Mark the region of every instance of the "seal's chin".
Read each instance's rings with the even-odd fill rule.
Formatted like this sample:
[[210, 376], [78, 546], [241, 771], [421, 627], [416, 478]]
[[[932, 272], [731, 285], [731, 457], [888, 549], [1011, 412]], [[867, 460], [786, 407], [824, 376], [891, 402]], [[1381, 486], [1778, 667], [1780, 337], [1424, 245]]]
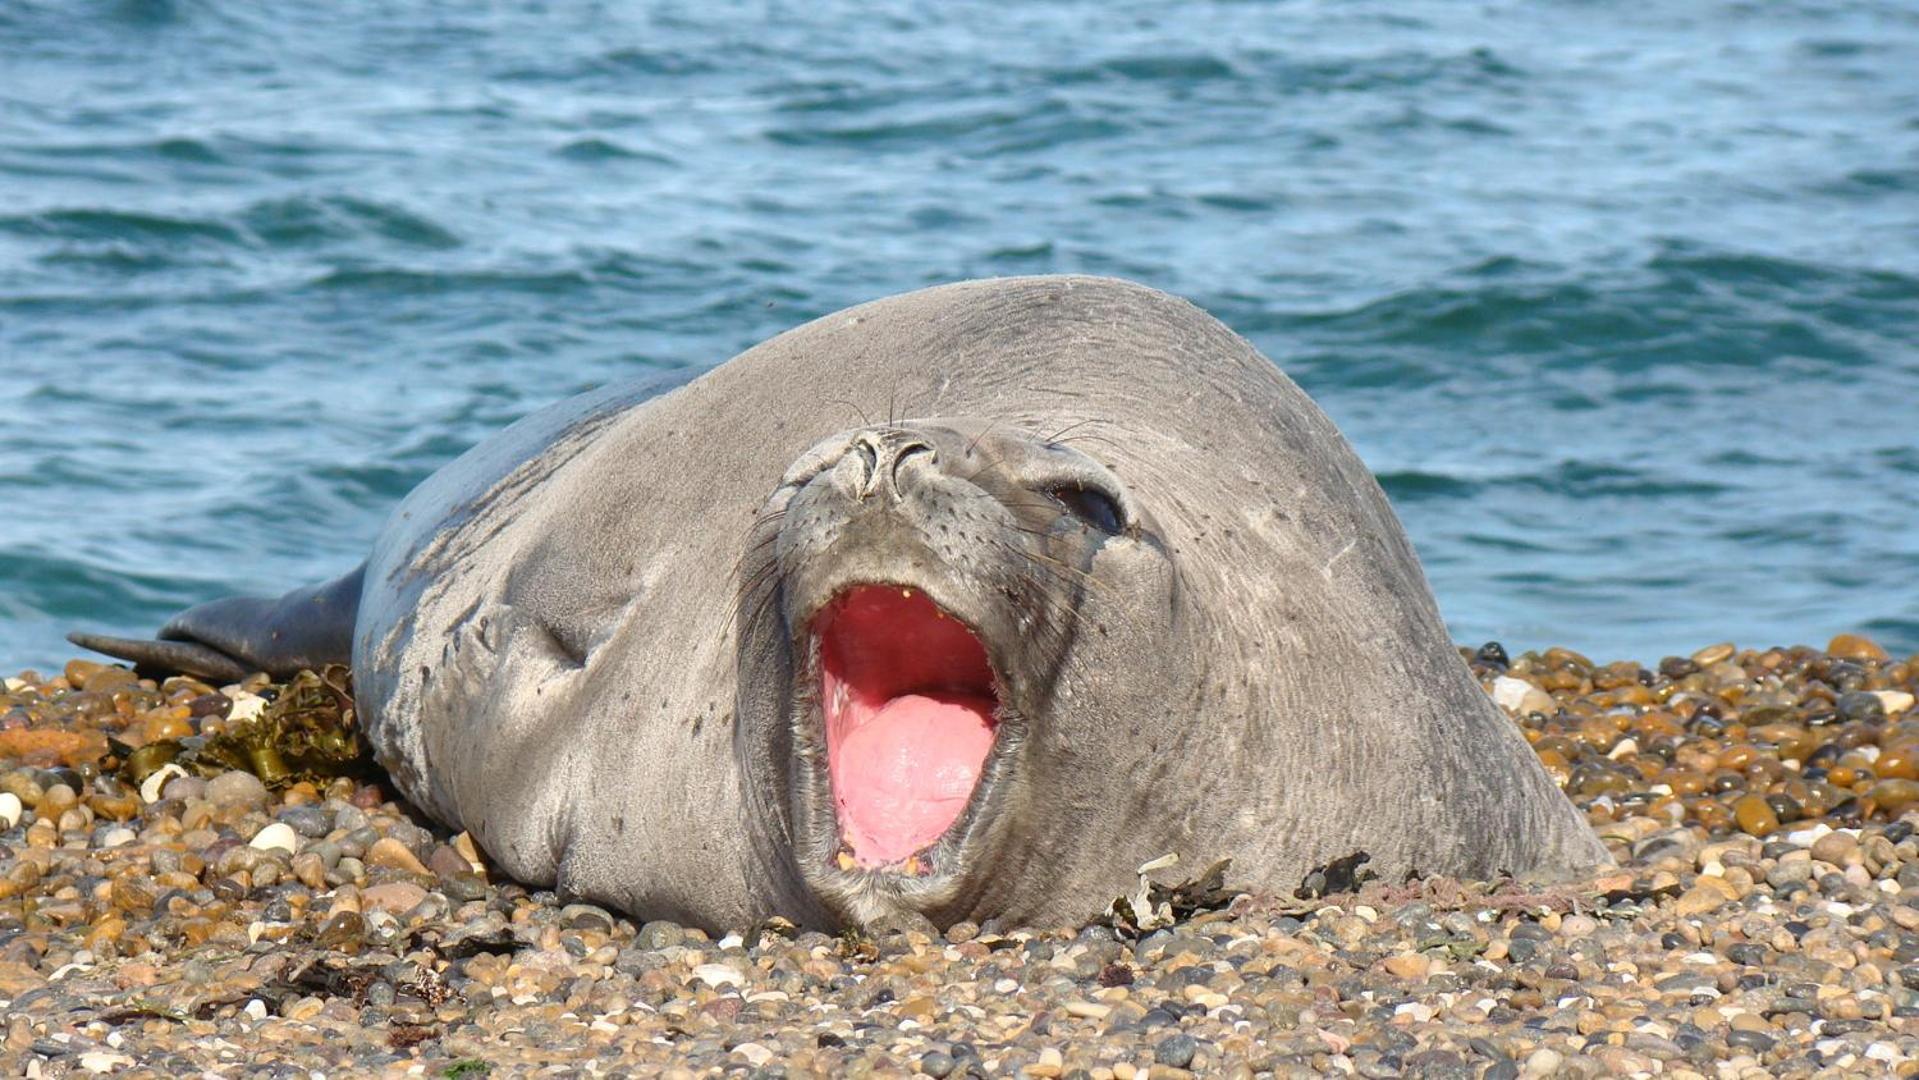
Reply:
[[842, 868], [888, 869], [916, 876], [931, 872], [928, 852], [962, 816], [988, 763], [999, 724], [999, 692], [987, 652], [977, 634], [919, 590], [887, 585], [860, 585], [841, 593], [816, 617], [821, 706]]

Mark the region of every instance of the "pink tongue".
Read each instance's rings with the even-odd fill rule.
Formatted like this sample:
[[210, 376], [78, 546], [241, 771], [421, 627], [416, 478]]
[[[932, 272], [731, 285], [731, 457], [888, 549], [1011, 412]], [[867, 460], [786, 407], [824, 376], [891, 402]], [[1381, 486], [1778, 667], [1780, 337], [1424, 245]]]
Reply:
[[905, 695], [890, 700], [840, 740], [830, 761], [841, 826], [858, 862], [875, 867], [898, 861], [936, 841], [963, 811], [993, 742], [992, 699], [971, 695], [937, 692]]

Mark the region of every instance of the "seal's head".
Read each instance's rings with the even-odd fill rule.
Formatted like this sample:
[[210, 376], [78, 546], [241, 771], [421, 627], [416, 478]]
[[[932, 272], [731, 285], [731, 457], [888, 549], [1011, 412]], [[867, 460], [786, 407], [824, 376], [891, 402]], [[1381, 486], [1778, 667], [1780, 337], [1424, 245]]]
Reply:
[[829, 438], [800, 457], [760, 514], [742, 605], [748, 638], [763, 645], [743, 652], [742, 686], [779, 687], [781, 699], [764, 712], [777, 723], [741, 726], [750, 751], [783, 795], [783, 822], [793, 866], [813, 896], [841, 918], [863, 923], [914, 912], [947, 923], [980, 908], [983, 895], [1015, 891], [1008, 840], [1041, 826], [1032, 815], [1058, 816], [1053, 791], [1034, 790], [1046, 770], [1032, 750], [1093, 726], [1073, 714], [1106, 712], [1099, 679], [1089, 677], [1090, 658], [1118, 638], [1156, 637], [1174, 616], [1177, 576], [1148, 514], [1117, 475], [1077, 449], [1004, 424], [939, 418], [865, 428]]

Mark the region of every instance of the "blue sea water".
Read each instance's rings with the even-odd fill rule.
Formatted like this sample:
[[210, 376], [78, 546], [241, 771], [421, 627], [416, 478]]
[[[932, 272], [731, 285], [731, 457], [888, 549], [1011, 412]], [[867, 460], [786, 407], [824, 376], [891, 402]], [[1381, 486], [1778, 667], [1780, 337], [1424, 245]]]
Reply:
[[1456, 636], [1649, 660], [1723, 639], [1764, 646], [1863, 630], [1901, 652], [1919, 649], [1919, 9], [1907, 0], [1779, 0], [1627, 5], [1568, 0], [1147, 3], [1116, 0], [681, 3], [128, 0], [8, 0], [0, 5], [0, 668], [57, 665], [66, 628], [145, 633], [178, 607], [235, 591], [276, 592], [350, 568], [402, 494], [469, 444], [554, 398], [652, 369], [708, 366], [779, 330], [851, 303], [958, 277], [1062, 271], [1119, 274], [1185, 294], [1249, 337], [1316, 396], [1381, 479], [1412, 535]]

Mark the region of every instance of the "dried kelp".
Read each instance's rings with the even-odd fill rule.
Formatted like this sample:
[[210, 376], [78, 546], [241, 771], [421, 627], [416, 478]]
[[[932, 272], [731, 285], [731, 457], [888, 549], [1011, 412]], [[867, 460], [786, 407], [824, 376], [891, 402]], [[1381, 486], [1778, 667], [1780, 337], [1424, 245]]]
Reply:
[[369, 775], [373, 770], [367, 746], [359, 730], [348, 668], [331, 664], [321, 671], [302, 670], [284, 684], [261, 686], [258, 695], [266, 701], [253, 715], [228, 722], [212, 734], [152, 742], [125, 755], [122, 778], [135, 785], [169, 764], [208, 777], [236, 769], [252, 773], [271, 789], [306, 781], [318, 784], [334, 777]]
[[1244, 891], [1226, 887], [1224, 883], [1230, 860], [1221, 860], [1212, 864], [1198, 877], [1170, 885], [1151, 880], [1149, 874], [1178, 864], [1178, 855], [1168, 854], [1138, 867], [1139, 885], [1133, 895], [1116, 898], [1101, 921], [1123, 938], [1134, 939], [1202, 913], [1223, 909]]

